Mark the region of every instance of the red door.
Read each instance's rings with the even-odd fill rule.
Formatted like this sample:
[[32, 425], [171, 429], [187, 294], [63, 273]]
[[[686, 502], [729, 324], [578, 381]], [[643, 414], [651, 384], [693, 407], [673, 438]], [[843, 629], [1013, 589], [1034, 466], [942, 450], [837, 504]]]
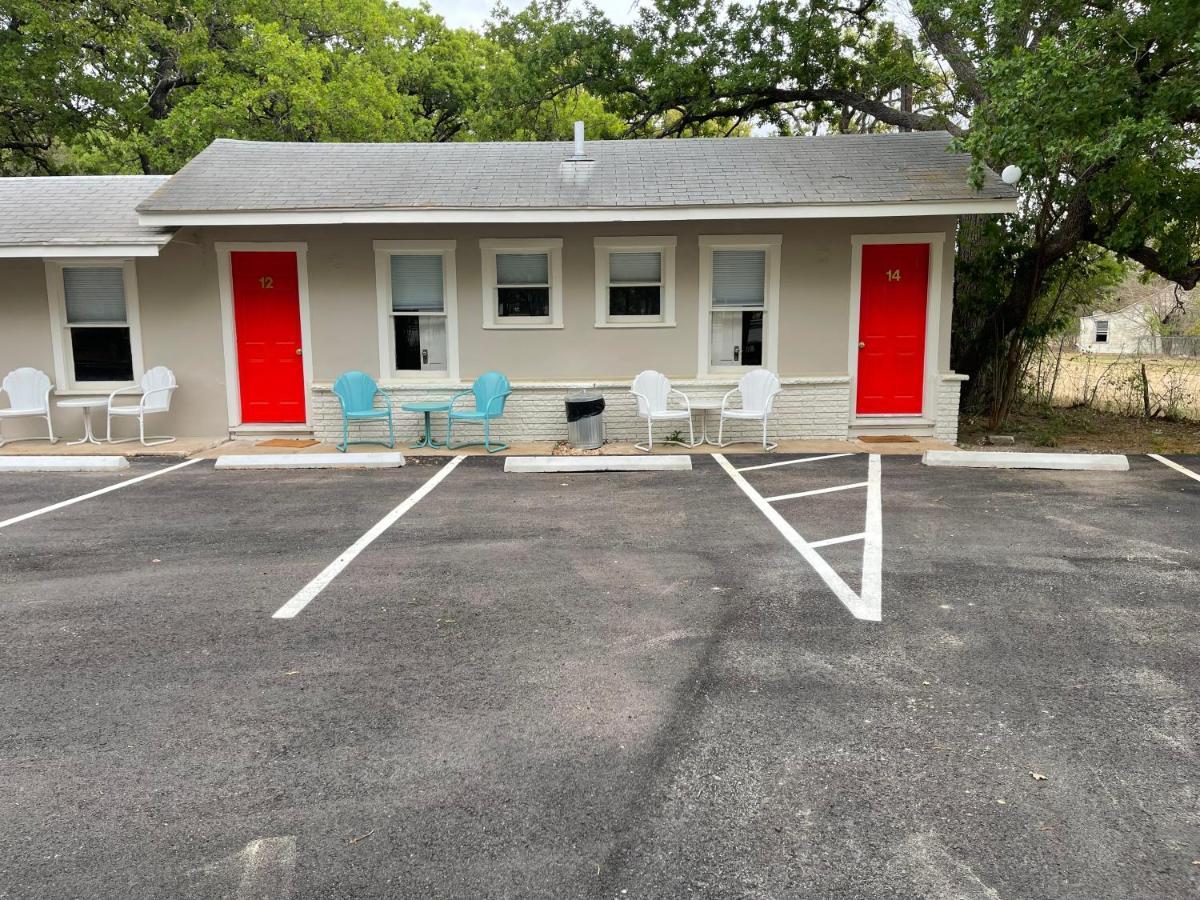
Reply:
[[306, 421], [298, 284], [297, 258], [295, 252], [231, 252], [231, 268], [242, 419], [243, 423], [302, 423]]
[[861, 247], [862, 254], [856, 409], [858, 414], [917, 415], [922, 413], [927, 299], [929, 272], [929, 244], [866, 244]]

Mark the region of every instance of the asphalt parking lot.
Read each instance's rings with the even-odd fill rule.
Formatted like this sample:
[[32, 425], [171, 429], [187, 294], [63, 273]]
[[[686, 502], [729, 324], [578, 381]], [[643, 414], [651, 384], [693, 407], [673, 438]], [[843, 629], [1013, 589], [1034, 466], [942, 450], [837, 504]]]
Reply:
[[[911, 457], [884, 457], [879, 465], [881, 623], [858, 618], [714, 457], [696, 457], [693, 472], [508, 476], [499, 459], [467, 458], [285, 620], [272, 617], [378, 522], [449, 463], [421, 459], [398, 471], [217, 472], [207, 460], [4, 527], [8, 519], [172, 464], [139, 459], [126, 475], [0, 475], [0, 897], [1082, 897], [1194, 897], [1200, 889], [1200, 482], [1141, 456], [1126, 474], [928, 469]], [[755, 470], [774, 457], [728, 455], [747, 483], [770, 504], [808, 544], [870, 532], [868, 456], [839, 456]], [[870, 595], [867, 538], [825, 544], [818, 552], [856, 597]], [[1200, 473], [1200, 457], [1174, 459]]]

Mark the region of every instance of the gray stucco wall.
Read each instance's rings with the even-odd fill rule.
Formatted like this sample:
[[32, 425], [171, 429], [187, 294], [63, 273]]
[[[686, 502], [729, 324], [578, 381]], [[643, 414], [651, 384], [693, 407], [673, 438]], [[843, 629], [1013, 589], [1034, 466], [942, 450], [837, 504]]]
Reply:
[[[955, 220], [951, 217], [928, 218], [516, 226], [340, 226], [183, 229], [159, 257], [136, 262], [145, 366], [164, 364], [175, 369], [181, 386], [166, 428], [182, 435], [223, 436], [229, 429], [215, 242], [306, 242], [311, 331], [310, 358], [316, 392], [348, 368], [379, 375], [378, 328], [373, 240], [456, 240], [460, 374], [465, 381], [490, 368], [505, 371], [514, 382], [627, 381], [641, 369], [656, 368], [677, 379], [695, 379], [698, 358], [700, 234], [782, 234], [778, 374], [787, 378], [848, 376], [852, 234], [946, 233], [941, 283], [938, 371], [948, 371]], [[552, 330], [504, 331], [483, 328], [480, 238], [550, 237], [563, 239], [564, 328]], [[595, 327], [594, 236], [676, 235], [676, 324], [675, 328], [599, 329]], [[45, 269], [41, 260], [0, 260], [0, 371], [31, 364], [53, 374]], [[941, 390], [926, 398], [927, 419], [948, 408]], [[72, 436], [78, 431], [78, 410], [57, 418]], [[8, 424], [5, 433], [17, 434], [18, 426]]]

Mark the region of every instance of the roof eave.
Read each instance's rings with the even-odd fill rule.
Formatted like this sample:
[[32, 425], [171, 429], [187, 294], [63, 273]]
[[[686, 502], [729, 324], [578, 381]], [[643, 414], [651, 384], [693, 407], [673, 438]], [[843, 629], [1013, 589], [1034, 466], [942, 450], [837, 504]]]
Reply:
[[139, 223], [148, 226], [174, 226], [380, 224], [484, 224], [669, 221], [690, 220], [864, 218], [980, 214], [1008, 214], [1017, 212], [1017, 199], [974, 198], [953, 200], [757, 206], [751, 205], [717, 205], [668, 207], [504, 208], [416, 208], [269, 210], [195, 210], [181, 211], [138, 209]]
[[97, 259], [143, 257], [158, 257], [161, 248], [168, 243], [172, 235], [167, 235], [164, 240], [153, 242], [110, 243], [98, 244], [76, 243], [6, 244], [0, 244], [0, 258], [67, 259]]

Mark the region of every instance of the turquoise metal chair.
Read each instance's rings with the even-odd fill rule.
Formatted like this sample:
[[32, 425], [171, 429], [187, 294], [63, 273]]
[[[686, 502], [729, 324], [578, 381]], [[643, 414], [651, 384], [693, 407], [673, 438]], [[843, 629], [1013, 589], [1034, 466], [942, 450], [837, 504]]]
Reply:
[[[451, 449], [472, 445], [469, 443], [452, 446], [452, 429], [455, 422], [481, 422], [483, 427], [483, 445], [489, 453], [507, 449], [508, 444], [490, 445], [490, 421], [503, 415], [506, 399], [511, 393], [509, 381], [503, 374], [496, 372], [489, 372], [477, 377], [470, 390], [460, 391], [451, 398], [448, 419], [446, 446]], [[473, 410], [464, 409], [456, 410], [455, 403], [459, 398], [474, 395], [475, 406]]]
[[[388, 424], [389, 440], [387, 446], [393, 449], [395, 445], [391, 399], [383, 392], [369, 375], [360, 371], [352, 371], [341, 374], [333, 386], [333, 391], [341, 403], [343, 414], [343, 443], [336, 448], [344, 453], [350, 443], [382, 443], [378, 441], [349, 441], [348, 432], [351, 421], [360, 421], [376, 419], [386, 419]], [[386, 408], [375, 408], [374, 403], [375, 395], [382, 395]]]

